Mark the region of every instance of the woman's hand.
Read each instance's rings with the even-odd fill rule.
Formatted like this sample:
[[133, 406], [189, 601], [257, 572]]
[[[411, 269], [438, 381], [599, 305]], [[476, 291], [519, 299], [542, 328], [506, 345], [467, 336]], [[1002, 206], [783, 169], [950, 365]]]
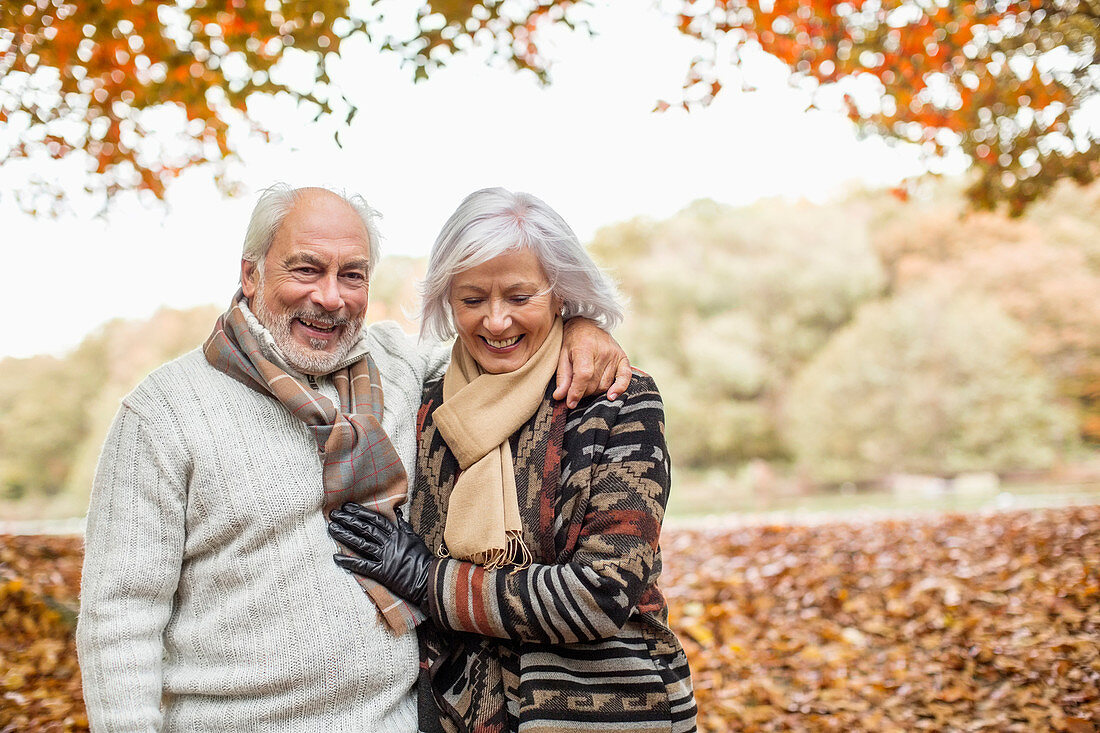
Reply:
[[330, 514], [329, 534], [359, 557], [338, 554], [333, 557], [336, 564], [348, 571], [370, 578], [386, 586], [389, 590], [421, 607], [425, 604], [431, 563], [435, 558], [398, 510], [396, 523], [389, 522], [386, 518], [355, 503], [348, 502]]

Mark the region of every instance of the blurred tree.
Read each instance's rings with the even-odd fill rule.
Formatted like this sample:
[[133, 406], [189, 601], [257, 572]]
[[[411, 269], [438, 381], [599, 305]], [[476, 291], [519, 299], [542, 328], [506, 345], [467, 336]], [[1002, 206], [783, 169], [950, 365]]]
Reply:
[[145, 322], [114, 320], [83, 340], [79, 346], [63, 358], [0, 359], [0, 498], [11, 500], [23, 498], [68, 503], [75, 509], [83, 509], [103, 437], [122, 397], [153, 368], [197, 345], [208, 333], [219, 309], [206, 307], [183, 311], [162, 310]]
[[853, 323], [835, 336], [796, 378], [790, 391], [784, 432], [804, 471], [818, 481], [841, 481], [873, 478], [896, 472], [947, 473], [982, 470], [1040, 469], [1050, 467], [1073, 441], [1073, 414], [1057, 401], [1051, 381], [1027, 355], [1023, 330], [992, 301], [972, 294], [953, 295], [948, 287], [927, 287], [863, 306]]
[[92, 347], [73, 357], [71, 363], [48, 356], [0, 361], [0, 499], [17, 500], [27, 497], [52, 497], [62, 492], [68, 479], [73, 456], [88, 432], [87, 402], [95, 393], [104, 371], [102, 363], [89, 358], [96, 349]]
[[[666, 400], [670, 447], [679, 465], [695, 468], [728, 468], [755, 458], [783, 461], [802, 458], [803, 448], [782, 425], [807, 399], [790, 385], [809, 364], [815, 364], [862, 307], [934, 288], [985, 305], [974, 310], [975, 329], [1007, 320], [1015, 324], [1013, 347], [1025, 352], [1016, 362], [1037, 365], [1048, 397], [1060, 401], [1059, 416], [1076, 415], [1076, 433], [1088, 442], [1100, 443], [1100, 298], [1100, 185], [1059, 187], [1020, 218], [968, 210], [954, 181], [925, 187], [912, 201], [903, 204], [885, 192], [862, 193], [828, 206], [767, 201], [740, 209], [700, 201], [666, 221], [635, 220], [600, 230], [592, 245], [593, 254], [614, 272], [631, 301], [626, 322], [617, 334], [639, 367], [654, 374]], [[942, 357], [949, 365], [927, 372], [944, 394], [958, 389], [947, 346]], [[1009, 383], [1019, 375], [1010, 363], [1008, 375], [986, 375], [987, 382]], [[954, 318], [965, 319], [963, 305], [936, 305]], [[858, 409], [858, 388], [851, 393], [852, 409]], [[897, 306], [897, 318], [907, 314], [906, 306]], [[846, 409], [838, 398], [829, 409]]]
[[1100, 297], [1100, 217], [1100, 186], [1061, 187], [1022, 218], [1013, 220], [985, 213], [965, 213], [949, 195], [906, 206], [886, 204], [880, 208], [877, 223], [872, 227], [871, 240], [884, 264], [892, 291], [901, 292], [935, 283], [960, 292], [980, 293], [990, 298], [1025, 328], [1027, 351], [1057, 385], [1060, 394], [1075, 401], [1081, 438], [1100, 445]]
[[[720, 63], [728, 52], [736, 64], [745, 48], [756, 45], [788, 65], [798, 79], [828, 86], [847, 78], [874, 80], [878, 103], [858, 104], [849, 96], [849, 113], [864, 131], [921, 144], [931, 157], [957, 148], [970, 157], [979, 175], [969, 195], [981, 207], [1005, 202], [1017, 214], [1059, 179], [1093, 180], [1100, 164], [1095, 127], [1071, 119], [1100, 88], [1100, 7], [1090, 0], [715, 0], [670, 0], [665, 4], [681, 32], [702, 41], [710, 51], [691, 64], [683, 106], [708, 103], [721, 89]], [[90, 157], [87, 186], [109, 197], [123, 189], [142, 189], [163, 197], [165, 184], [183, 169], [201, 163], [221, 164], [235, 153], [237, 144], [228, 134], [231, 121], [249, 122], [257, 135], [269, 134], [248, 114], [249, 95], [284, 93], [347, 125], [356, 109], [328, 77], [327, 66], [349, 39], [378, 29], [388, 6], [371, 4], [369, 18], [350, 12], [350, 0], [233, 0], [225, 4], [196, 0], [29, 0], [0, 4], [0, 119], [17, 137], [0, 161], [36, 156], [60, 159], [82, 150]], [[539, 31], [552, 24], [575, 25], [573, 11], [596, 0], [437, 0], [421, 5], [407, 37], [386, 37], [380, 45], [410, 63], [418, 80], [476, 42], [513, 67], [547, 78], [548, 61], [539, 51]], [[151, 111], [165, 104], [182, 111], [187, 119], [175, 141], [147, 139]], [[313, 64], [311, 86], [298, 89], [276, 74], [280, 60], [296, 53]], [[43, 201], [37, 194], [27, 203], [32, 209]], [[53, 202], [65, 194], [53, 189]]]
[[426, 258], [416, 258], [405, 256], [384, 256], [371, 276], [369, 305], [366, 320], [370, 323], [386, 320], [395, 320], [408, 334], [417, 334], [419, 327], [419, 296], [417, 290], [417, 284], [425, 273], [427, 262]]
[[819, 0], [682, 0], [681, 31], [707, 42], [711, 52], [693, 62], [686, 81], [690, 94], [683, 104], [708, 103], [720, 89], [719, 53], [729, 53], [735, 62], [747, 47], [757, 46], [787, 64], [796, 79], [827, 86], [843, 80], [868, 79], [879, 94], [874, 104], [846, 95], [849, 116], [865, 131], [896, 140], [919, 143], [930, 158], [958, 148], [971, 160], [978, 176], [967, 194], [978, 207], [991, 208], [1003, 202], [1015, 216], [1063, 177], [1089, 183], [1100, 173], [1100, 127], [1072, 117], [1100, 92], [1100, 4], [1091, 0]]
[[[362, 18], [351, 11], [351, 0], [232, 0], [223, 3], [204, 0], [19, 0], [0, 3], [0, 122], [13, 138], [6, 152], [0, 147], [0, 163], [21, 158], [63, 159], [80, 150], [88, 154], [86, 188], [107, 198], [122, 190], [143, 190], [163, 198], [166, 184], [184, 169], [203, 163], [215, 164], [222, 186], [231, 184], [221, 174], [240, 143], [228, 135], [231, 122], [247, 122], [256, 135], [270, 135], [249, 113], [247, 101], [251, 94], [286, 94], [298, 102], [313, 105], [317, 118], [336, 115], [346, 127], [357, 111], [328, 76], [328, 66], [352, 37], [370, 36], [384, 12], [368, 5], [357, 7], [376, 14]], [[447, 57], [477, 40], [514, 67], [530, 70], [545, 79], [546, 64], [537, 47], [537, 30], [543, 21], [573, 25], [568, 13], [572, 2], [537, 0], [509, 10], [504, 3], [445, 0], [420, 7], [409, 36], [383, 38], [381, 45], [411, 65], [418, 80], [446, 62]], [[29, 211], [54, 210], [66, 199], [64, 190], [42, 178], [19, 199]], [[182, 112], [186, 118], [174, 140], [146, 136], [157, 120], [153, 111], [166, 105]], [[313, 69], [309, 86], [300, 89], [277, 72], [280, 61], [293, 55]]]
[[730, 468], [750, 458], [786, 459], [789, 455], [777, 431], [781, 406], [789, 380], [851, 316], [860, 304], [879, 295], [885, 278], [867, 237], [867, 209], [859, 205], [831, 208], [771, 201], [740, 209], [701, 200], [668, 220], [656, 223], [636, 220], [600, 230], [591, 246], [595, 257], [614, 271], [630, 301], [626, 323], [617, 334], [637, 365], [655, 376], [665, 399], [670, 447], [680, 466]]

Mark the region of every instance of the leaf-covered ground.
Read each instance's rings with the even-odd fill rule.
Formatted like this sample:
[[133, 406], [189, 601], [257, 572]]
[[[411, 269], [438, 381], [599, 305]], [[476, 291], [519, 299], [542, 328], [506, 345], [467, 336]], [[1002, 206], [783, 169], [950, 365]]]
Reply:
[[1049, 731], [1092, 732], [1100, 721], [1100, 506], [1049, 511], [1008, 513], [989, 516], [948, 515], [930, 519], [793, 527], [772, 527], [676, 532], [663, 540], [668, 561], [665, 583], [673, 618], [692, 663], [702, 729], [712, 731]]
[[78, 537], [0, 535], [0, 733], [88, 730], [88, 724], [83, 703], [73, 635], [82, 561], [82, 539]]
[[[1064, 731], [1078, 733], [1100, 731], [1100, 506], [982, 516], [953, 515], [900, 521], [665, 531], [665, 585], [674, 625], [691, 659], [703, 731]], [[80, 538], [0, 536], [0, 732], [86, 730], [72, 636], [72, 614], [79, 586]]]

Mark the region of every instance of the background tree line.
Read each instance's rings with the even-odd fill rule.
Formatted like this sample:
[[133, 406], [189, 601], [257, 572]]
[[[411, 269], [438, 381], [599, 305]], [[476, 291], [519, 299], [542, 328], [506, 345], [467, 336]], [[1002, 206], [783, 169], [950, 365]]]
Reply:
[[831, 206], [769, 202], [738, 209], [700, 201], [665, 222], [634, 221], [600, 230], [592, 246], [597, 258], [614, 269], [633, 300], [622, 336], [637, 364], [654, 373], [668, 404], [670, 441], [681, 466], [731, 468], [757, 457], [777, 462], [816, 482], [860, 481], [895, 472], [951, 473], [1045, 469], [1074, 457], [1076, 449], [1100, 443], [1100, 217], [1096, 215], [1100, 188], [1064, 188], [1020, 219], [966, 211], [961, 199], [943, 186], [926, 200], [904, 203], [882, 193], [856, 195]]
[[[861, 193], [829, 205], [767, 201], [739, 209], [701, 200], [665, 221], [638, 219], [602, 228], [590, 246], [595, 257], [617, 277], [630, 301], [627, 320], [617, 333], [638, 366], [654, 375], [666, 400], [669, 442], [678, 468], [735, 472], [756, 458], [813, 483], [876, 479], [890, 473], [1041, 470], [1082, 457], [1100, 443], [1100, 218], [1100, 188], [1066, 186], [1019, 218], [970, 211], [949, 184], [938, 185], [908, 203], [884, 192]], [[102, 437], [121, 397], [153, 367], [202, 343], [219, 309], [212, 306], [183, 312], [163, 310], [146, 322], [116, 321], [101, 328], [67, 356], [0, 360], [0, 502], [21, 504], [20, 513], [76, 515], [83, 511]], [[412, 333], [420, 260], [385, 258], [372, 282], [370, 319], [396, 318]]]

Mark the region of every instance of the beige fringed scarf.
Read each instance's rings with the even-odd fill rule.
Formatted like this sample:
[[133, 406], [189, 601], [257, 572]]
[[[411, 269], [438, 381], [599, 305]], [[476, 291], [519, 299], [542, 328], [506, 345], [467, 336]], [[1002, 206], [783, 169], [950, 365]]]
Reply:
[[444, 540], [449, 556], [493, 568], [511, 565], [523, 568], [531, 562], [530, 552], [524, 544], [509, 437], [533, 415], [544, 397], [547, 385], [556, 371], [562, 339], [562, 320], [557, 318], [545, 340], [535, 354], [519, 369], [505, 374], [485, 374], [458, 339], [453, 347], [451, 363], [444, 377], [443, 403], [434, 413], [435, 424], [463, 470], [456, 481], [448, 503]]

